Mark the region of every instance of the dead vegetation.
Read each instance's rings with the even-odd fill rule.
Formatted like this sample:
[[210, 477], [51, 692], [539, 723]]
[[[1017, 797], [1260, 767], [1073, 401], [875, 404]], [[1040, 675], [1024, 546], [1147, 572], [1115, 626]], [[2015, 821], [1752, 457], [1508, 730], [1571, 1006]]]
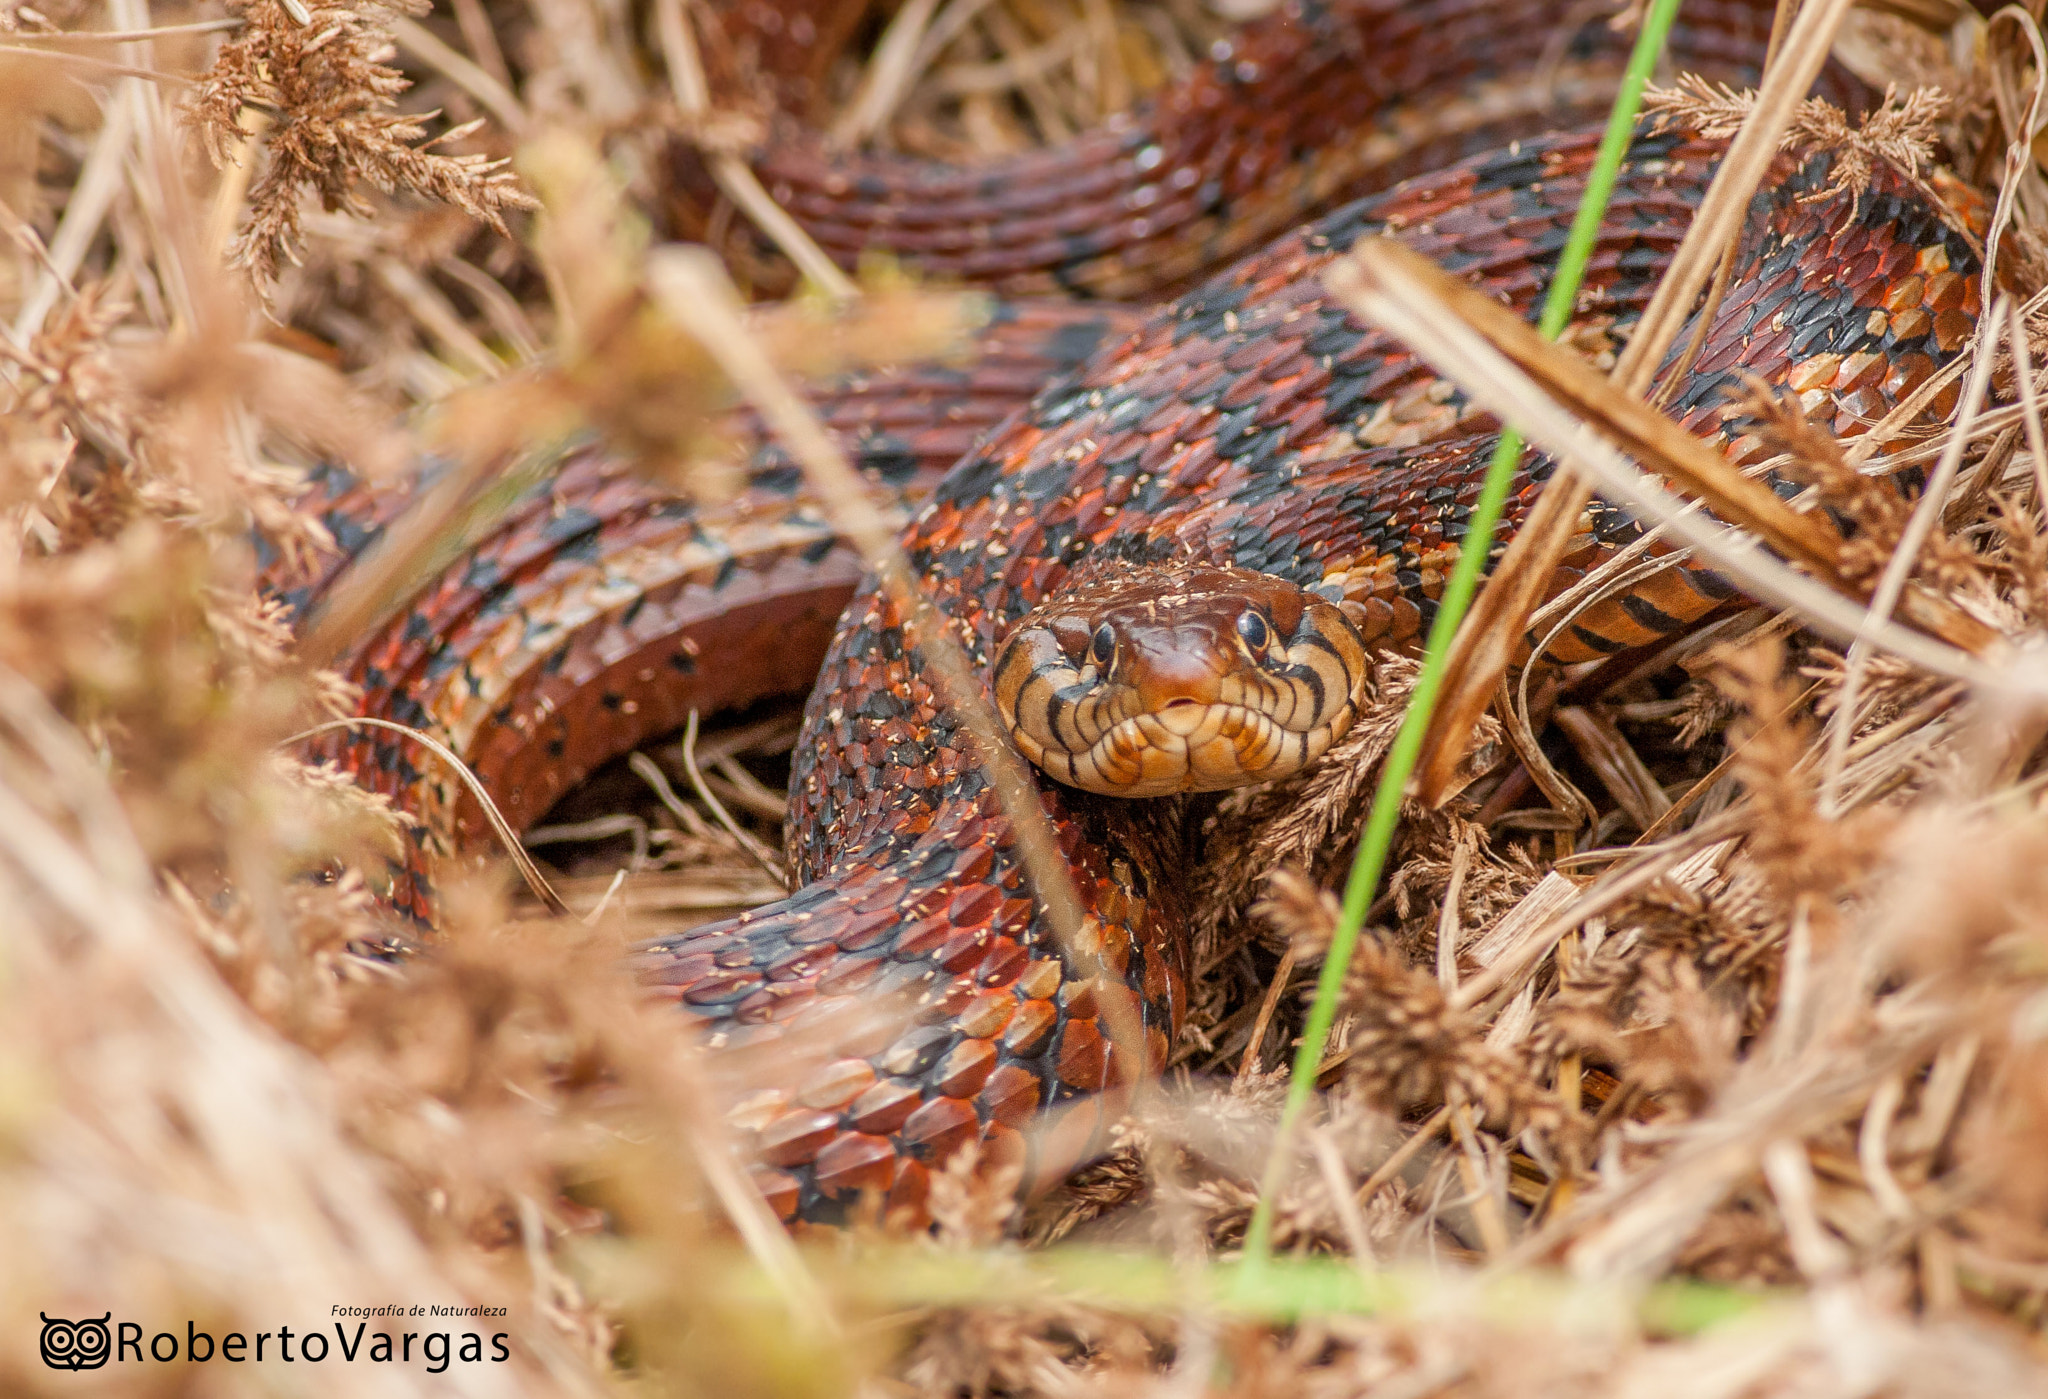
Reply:
[[[457, 0], [450, 16], [373, 5], [0, 4], [0, 903], [0, 1302], [0, 1386], [11, 1392], [243, 1392], [274, 1378], [215, 1365], [48, 1370], [20, 1317], [113, 1315], [158, 1330], [323, 1325], [333, 1305], [502, 1305], [512, 1359], [447, 1369], [303, 1364], [292, 1378], [316, 1392], [945, 1394], [1744, 1395], [1997, 1394], [2048, 1390], [2048, 847], [2039, 635], [2048, 624], [2048, 458], [2038, 414], [2048, 196], [2039, 155], [2039, 16], [2013, 6], [1990, 24], [1932, 0], [1854, 15], [1847, 53], [1912, 96], [1858, 132], [1806, 108], [1792, 135], [1979, 188], [2012, 301], [1982, 319], [1983, 402], [1900, 454], [1946, 491], [1930, 513], [1792, 402], [1758, 392], [1742, 408], [1781, 466], [1858, 535], [1827, 558], [1844, 605], [1895, 584], [1902, 626], [1937, 614], [1983, 646], [1970, 683], [1754, 608], [1626, 668], [1592, 665], [1531, 706], [1502, 701], [1410, 820], [1348, 981], [1316, 1111], [1282, 1175], [1272, 1269], [1233, 1265], [1273, 1140], [1286, 1060], [1333, 923], [1330, 901], [1410, 677], [1386, 667], [1380, 716], [1290, 791], [1234, 798], [1213, 832], [1200, 977], [1174, 1080], [1125, 1125], [1120, 1148], [1014, 1218], [1001, 1182], [965, 1159], [936, 1186], [937, 1236], [907, 1243], [866, 1231], [798, 1250], [771, 1220], [729, 1153], [725, 1103], [758, 1065], [707, 1063], [633, 996], [618, 950], [653, 920], [699, 917], [777, 892], [753, 856], [692, 797], [679, 749], [599, 778], [534, 843], [584, 922], [530, 918], [498, 882], [457, 886], [434, 954], [398, 964], [363, 955], [370, 900], [358, 879], [311, 880], [339, 852], [387, 847], [403, 815], [295, 756], [289, 738], [349, 699], [295, 655], [248, 538], [311, 557], [333, 544], [289, 504], [322, 453], [395, 478], [430, 440], [467, 462], [441, 521], [461, 518], [506, 447], [593, 421], [700, 489], [685, 447], [716, 406], [707, 353], [657, 312], [644, 261], [661, 142], [710, 129], [680, 101], [670, 8]], [[825, 79], [842, 135], [950, 157], [1061, 138], [1172, 76], [1239, 17], [1188, 4], [909, 3]], [[940, 345], [953, 322], [941, 301], [900, 287], [869, 297], [827, 346], [806, 310], [766, 312], [753, 333], [785, 369], [871, 358], [880, 339]], [[698, 738], [702, 784], [772, 847], [785, 715]], [[1753, 104], [1694, 87], [1669, 105], [1739, 125]]]

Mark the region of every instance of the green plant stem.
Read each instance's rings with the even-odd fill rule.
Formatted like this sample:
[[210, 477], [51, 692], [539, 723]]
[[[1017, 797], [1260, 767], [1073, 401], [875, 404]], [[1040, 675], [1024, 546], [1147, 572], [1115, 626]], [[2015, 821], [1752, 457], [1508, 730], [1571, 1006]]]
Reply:
[[[1691, 1336], [1736, 1320], [1792, 1315], [1802, 1305], [1797, 1292], [1727, 1286], [1680, 1279], [1646, 1284], [1578, 1280], [1553, 1270], [1505, 1269], [1477, 1278], [1422, 1265], [1396, 1264], [1364, 1274], [1351, 1260], [1325, 1256], [1268, 1259], [1257, 1286], [1244, 1286], [1242, 1261], [1177, 1259], [1161, 1254], [1062, 1243], [1041, 1249], [996, 1248], [936, 1251], [913, 1242], [872, 1241], [858, 1246], [805, 1248], [803, 1258], [812, 1273], [869, 1315], [914, 1308], [1031, 1304], [1054, 1300], [1136, 1316], [1172, 1316], [1192, 1304], [1225, 1315], [1278, 1324], [1345, 1316], [1406, 1320], [1447, 1314], [1511, 1326], [1530, 1333], [1547, 1326], [1604, 1328], [1632, 1323], [1663, 1335]], [[753, 1258], [719, 1245], [703, 1259], [707, 1274], [718, 1278], [722, 1303], [779, 1315], [782, 1305], [777, 1283]]]
[[[1381, 880], [1399, 819], [1402, 795], [1418, 761], [1452, 641], [1476, 591], [1524, 443], [1511, 427], [1502, 436], [1473, 509], [1456, 565], [1446, 583], [1427, 639], [1424, 661], [1398, 733], [1386, 756], [1362, 838], [1344, 892], [1340, 916], [1318, 978], [1315, 994], [1292, 1068], [1289, 1091], [1244, 1244], [1243, 1284], [1254, 1287], [1270, 1254], [1274, 1203], [1300, 1116], [1310, 1100], [1335, 1016], [1341, 989], [1373, 895]], [[1651, 0], [1539, 320], [1540, 333], [1553, 340], [1568, 323], [1640, 109], [1642, 92], [1675, 18], [1680, 0]]]

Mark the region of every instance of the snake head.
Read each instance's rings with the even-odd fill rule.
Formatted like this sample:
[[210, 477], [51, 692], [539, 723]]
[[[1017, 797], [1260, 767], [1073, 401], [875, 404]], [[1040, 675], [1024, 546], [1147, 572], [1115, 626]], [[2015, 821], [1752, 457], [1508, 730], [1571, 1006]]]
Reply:
[[1031, 762], [1062, 783], [1105, 795], [1139, 797], [1225, 789], [1287, 776], [1317, 759], [1350, 728], [1368, 693], [1374, 669], [1358, 632], [1336, 606], [1281, 579], [1248, 570], [1205, 564], [1108, 565], [1075, 576], [1017, 623], [998, 656], [992, 672], [997, 705], [1013, 739]]

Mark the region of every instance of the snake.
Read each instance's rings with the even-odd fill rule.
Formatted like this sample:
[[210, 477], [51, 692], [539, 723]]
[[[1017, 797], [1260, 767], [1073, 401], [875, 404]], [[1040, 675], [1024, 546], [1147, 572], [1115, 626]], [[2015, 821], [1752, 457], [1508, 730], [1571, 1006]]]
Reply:
[[[906, 1228], [929, 1223], [932, 1176], [965, 1147], [1043, 1181], [1096, 1149], [1130, 1086], [1164, 1063], [1189, 999], [1189, 872], [1204, 792], [1313, 765], [1372, 698], [1376, 656], [1415, 649], [1434, 616], [1501, 428], [1413, 353], [1336, 303], [1320, 276], [1362, 238], [1393, 237], [1530, 316], [1552, 277], [1599, 142], [1578, 124], [1612, 92], [1620, 40], [1550, 0], [1291, 0], [1214, 50], [1187, 81], [1067, 145], [974, 168], [836, 151], [785, 115], [756, 163], [771, 192], [842, 263], [882, 249], [922, 274], [974, 282], [999, 294], [967, 363], [883, 368], [818, 387], [820, 410], [888, 512], [938, 618], [972, 663], [1027, 758], [1080, 905], [1080, 927], [1056, 937], [976, 744], [937, 692], [918, 634], [805, 492], [797, 465], [757, 426], [735, 428], [741, 488], [715, 503], [651, 486], [598, 444], [580, 449], [343, 659], [366, 712], [430, 730], [463, 756], [515, 829], [528, 827], [595, 766], [703, 712], [809, 691], [788, 794], [789, 896], [734, 918], [653, 938], [634, 953], [635, 974], [712, 1050], [772, 1066], [728, 1119], [764, 1199], [795, 1227], [841, 1223], [870, 1196]], [[1749, 207], [1726, 297], [1711, 308], [1668, 412], [1748, 465], [1773, 449], [1726, 401], [1751, 375], [1796, 396], [1811, 419], [1845, 437], [1863, 432], [1965, 348], [1980, 306], [1973, 242], [1922, 182], [1880, 165], [1863, 188], [1838, 188], [1833, 155], [1779, 155]], [[1629, 145], [1577, 304], [1577, 324], [1618, 344], [1648, 301], [1727, 147], [1680, 130], [1642, 130]], [[1729, 584], [1679, 556], [1552, 634], [1536, 663], [1570, 665], [1662, 642], [1732, 601]], [[404, 743], [371, 733], [333, 744], [330, 755], [419, 815], [421, 848], [474, 849], [482, 830], [474, 799]], [[1771, 6], [1694, 0], [1672, 40], [1677, 65], [1736, 81], [1755, 77]], [[317, 477], [307, 503], [351, 558], [375, 543], [419, 487], [377, 487], [335, 466]], [[1643, 538], [1641, 522], [1596, 498], [1552, 590]], [[1511, 537], [1554, 467], [1525, 451], [1509, 492], [1501, 537]], [[302, 614], [317, 611], [340, 568], [279, 588]], [[394, 882], [393, 902], [431, 920], [425, 875]]]

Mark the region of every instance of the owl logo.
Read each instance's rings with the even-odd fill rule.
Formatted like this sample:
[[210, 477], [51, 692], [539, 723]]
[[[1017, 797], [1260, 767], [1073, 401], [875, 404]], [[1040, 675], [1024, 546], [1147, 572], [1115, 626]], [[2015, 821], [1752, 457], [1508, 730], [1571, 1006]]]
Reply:
[[75, 1321], [51, 1318], [40, 1313], [43, 1324], [40, 1340], [41, 1358], [49, 1368], [74, 1371], [96, 1369], [104, 1366], [110, 1356], [111, 1342], [108, 1323], [111, 1316], [110, 1312], [100, 1318]]

